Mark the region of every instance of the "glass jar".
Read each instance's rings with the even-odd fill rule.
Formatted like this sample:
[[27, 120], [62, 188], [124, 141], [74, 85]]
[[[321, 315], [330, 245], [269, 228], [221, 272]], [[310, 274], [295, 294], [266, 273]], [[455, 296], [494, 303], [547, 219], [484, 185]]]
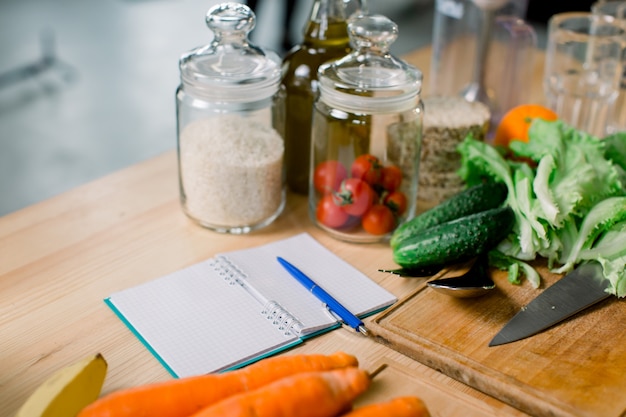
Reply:
[[195, 222], [214, 231], [237, 234], [246, 233], [270, 224], [281, 212], [285, 204], [285, 189], [283, 169], [284, 142], [282, 135], [283, 118], [280, 113], [280, 93], [281, 59], [273, 52], [263, 50], [249, 43], [248, 34], [255, 26], [255, 15], [248, 6], [237, 3], [224, 3], [211, 8], [206, 15], [207, 26], [214, 32], [214, 38], [210, 44], [190, 51], [182, 56], [179, 63], [181, 83], [176, 92], [180, 197], [183, 210]]
[[395, 228], [415, 215], [417, 196], [419, 159], [422, 130], [423, 106], [420, 98], [422, 72], [388, 53], [398, 34], [397, 25], [383, 15], [356, 16], [349, 24], [348, 29], [354, 51], [341, 59], [321, 65], [318, 74], [320, 94], [315, 102], [313, 111], [309, 198], [309, 214], [312, 221], [338, 239], [353, 242], [378, 242], [389, 238]]

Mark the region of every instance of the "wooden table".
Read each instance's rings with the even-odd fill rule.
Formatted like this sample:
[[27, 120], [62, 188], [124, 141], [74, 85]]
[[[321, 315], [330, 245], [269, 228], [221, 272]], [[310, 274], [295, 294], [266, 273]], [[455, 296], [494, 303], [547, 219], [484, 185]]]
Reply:
[[[123, 388], [170, 378], [169, 374], [106, 306], [102, 299], [111, 293], [158, 277], [210, 257], [216, 253], [264, 244], [300, 232], [307, 232], [400, 298], [416, 288], [417, 282], [377, 272], [377, 268], [394, 266], [389, 248], [385, 244], [357, 245], [337, 241], [312, 225], [308, 218], [306, 198], [290, 194], [285, 211], [271, 226], [249, 235], [239, 236], [218, 234], [195, 225], [181, 211], [178, 199], [176, 155], [173, 151], [112, 174], [56, 197], [0, 218], [0, 411], [0, 416], [12, 416], [32, 391], [54, 371], [100, 351], [110, 364], [103, 393]], [[520, 416], [524, 414], [380, 344], [342, 329], [309, 340], [294, 351], [331, 353], [341, 350], [356, 354], [365, 370], [383, 369], [363, 402], [411, 392], [424, 398], [435, 416]], [[409, 55], [408, 60], [424, 70], [427, 77], [428, 50]]]

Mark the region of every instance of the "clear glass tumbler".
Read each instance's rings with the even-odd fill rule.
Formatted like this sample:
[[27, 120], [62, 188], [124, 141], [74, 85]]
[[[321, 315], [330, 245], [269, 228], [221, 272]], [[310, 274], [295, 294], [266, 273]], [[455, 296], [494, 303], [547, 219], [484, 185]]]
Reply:
[[[612, 107], [608, 128], [610, 133], [622, 132], [626, 131], [626, 63], [625, 61], [622, 75], [618, 97]], [[592, 13], [602, 15], [608, 15], [620, 20], [626, 26], [626, 1], [598, 1], [592, 5], [591, 9]], [[623, 56], [626, 61], [626, 49]]]
[[562, 120], [576, 128], [601, 138], [609, 133], [610, 111], [617, 98], [623, 71], [623, 52], [626, 45], [626, 30], [617, 19], [606, 15], [596, 15], [590, 12], [569, 12], [553, 15], [549, 22], [543, 85], [548, 106], [557, 113]]

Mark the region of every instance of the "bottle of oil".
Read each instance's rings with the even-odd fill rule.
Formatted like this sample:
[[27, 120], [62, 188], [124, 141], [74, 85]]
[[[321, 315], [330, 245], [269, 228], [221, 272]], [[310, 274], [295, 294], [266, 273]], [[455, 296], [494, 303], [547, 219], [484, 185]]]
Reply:
[[347, 30], [347, 20], [352, 14], [365, 12], [365, 0], [316, 0], [313, 4], [310, 16], [305, 28], [303, 42], [290, 51], [283, 60], [283, 76], [282, 85], [285, 91], [285, 170], [287, 184], [291, 191], [300, 194], [307, 194], [309, 185], [311, 116], [314, 98], [317, 92], [317, 71], [319, 66], [325, 62], [345, 56], [351, 50]]

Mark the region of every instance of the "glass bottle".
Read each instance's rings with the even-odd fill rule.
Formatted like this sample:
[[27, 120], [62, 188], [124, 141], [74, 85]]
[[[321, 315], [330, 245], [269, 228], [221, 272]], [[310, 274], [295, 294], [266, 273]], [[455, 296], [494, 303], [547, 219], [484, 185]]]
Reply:
[[317, 70], [322, 63], [345, 56], [350, 51], [349, 38], [347, 32], [347, 20], [349, 16], [362, 10], [363, 1], [353, 0], [314, 0], [310, 16], [305, 28], [303, 43], [289, 51], [283, 61], [283, 76], [282, 85], [285, 91], [285, 167], [287, 184], [291, 191], [301, 194], [307, 194], [310, 158], [310, 143], [311, 113], [314, 99], [317, 92]]
[[338, 239], [354, 242], [378, 242], [389, 238], [395, 228], [415, 215], [417, 195], [419, 160], [422, 134], [423, 106], [420, 96], [422, 81], [422, 72], [389, 54], [390, 45], [397, 39], [397, 25], [383, 15], [357, 16], [349, 24], [349, 34], [355, 51], [341, 59], [321, 65], [318, 73], [320, 93], [315, 102], [312, 119], [311, 167], [309, 193], [309, 214], [312, 221]]
[[218, 232], [241, 234], [266, 226], [280, 214], [285, 204], [285, 189], [283, 164], [284, 142], [281, 133], [283, 124], [280, 101], [281, 60], [276, 53], [263, 50], [249, 43], [247, 34], [255, 26], [255, 15], [248, 6], [236, 3], [222, 3], [211, 8], [206, 15], [206, 24], [214, 33], [213, 41], [208, 45], [191, 50], [180, 58], [181, 83], [176, 92], [180, 197], [183, 211], [198, 224]]

